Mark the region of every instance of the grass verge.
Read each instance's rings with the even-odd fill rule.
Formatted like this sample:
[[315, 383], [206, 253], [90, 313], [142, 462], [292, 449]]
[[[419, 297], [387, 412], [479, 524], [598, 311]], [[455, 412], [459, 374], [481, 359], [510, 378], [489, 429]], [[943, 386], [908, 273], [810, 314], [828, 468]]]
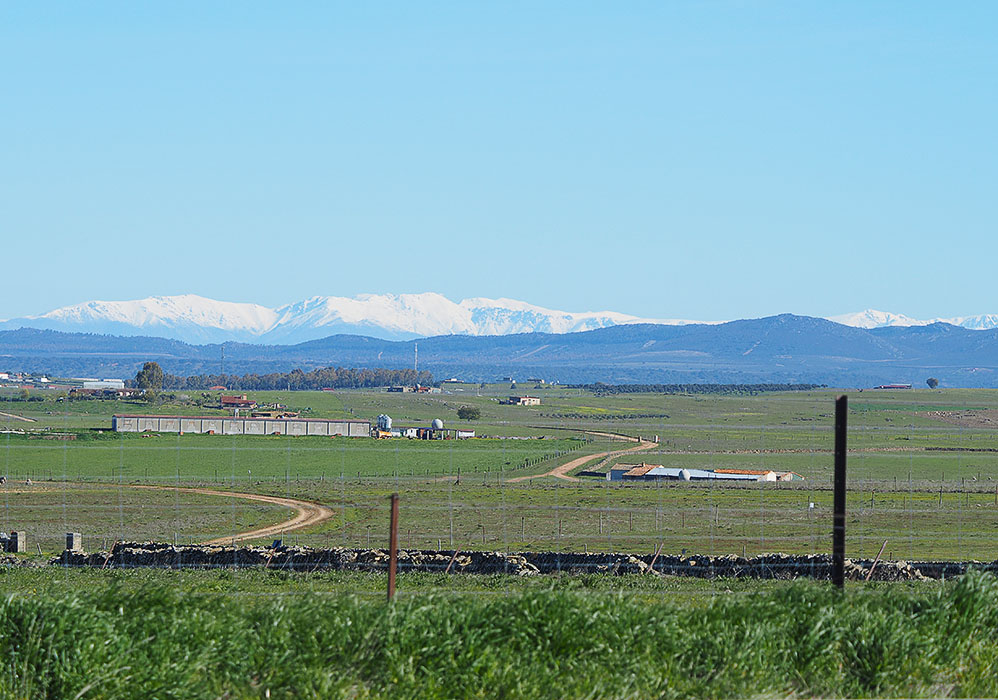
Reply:
[[425, 595], [401, 598], [392, 604], [357, 596], [275, 596], [187, 595], [161, 585], [130, 590], [111, 585], [65, 595], [11, 595], [0, 604], [0, 695], [23, 697], [464, 697], [609, 698], [714, 696], [994, 696], [998, 690], [998, 579], [973, 573], [953, 583], [922, 589], [878, 587], [841, 593], [825, 585], [802, 583], [760, 590], [752, 595], [652, 600], [619, 594], [587, 595], [557, 590], [517, 592], [502, 596]]

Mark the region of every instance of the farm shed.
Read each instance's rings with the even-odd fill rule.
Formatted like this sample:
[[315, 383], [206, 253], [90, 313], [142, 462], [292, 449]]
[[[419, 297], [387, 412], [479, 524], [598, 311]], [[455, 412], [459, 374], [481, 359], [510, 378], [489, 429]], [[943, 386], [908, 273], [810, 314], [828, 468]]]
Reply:
[[722, 481], [764, 481], [768, 482], [802, 480], [802, 476], [794, 472], [778, 472], [771, 470], [718, 469], [714, 470], [695, 469], [643, 464], [636, 465], [616, 465], [607, 472], [605, 478], [610, 481], [626, 481], [663, 479], [685, 481], [715, 480]]
[[329, 419], [224, 417], [220, 416], [164, 416], [132, 414], [112, 415], [112, 430], [116, 432], [152, 432], [237, 435], [269, 435], [274, 434], [300, 436], [336, 436], [369, 437], [371, 429], [369, 421]]

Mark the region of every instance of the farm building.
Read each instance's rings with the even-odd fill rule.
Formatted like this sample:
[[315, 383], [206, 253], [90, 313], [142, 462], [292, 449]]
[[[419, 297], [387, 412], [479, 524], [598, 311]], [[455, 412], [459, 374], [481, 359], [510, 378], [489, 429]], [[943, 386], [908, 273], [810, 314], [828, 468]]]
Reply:
[[531, 406], [541, 405], [541, 399], [537, 397], [527, 396], [509, 396], [506, 403], [510, 405]]
[[105, 379], [101, 380], [83, 380], [83, 389], [94, 390], [114, 389], [119, 390], [124, 389], [125, 387], [124, 381], [120, 379]]
[[248, 399], [246, 394], [231, 396], [222, 395], [220, 399], [222, 409], [238, 408], [239, 409], [252, 409], [256, 408], [258, 404], [255, 400]]
[[769, 470], [716, 469], [710, 470], [681, 468], [642, 463], [638, 465], [616, 465], [607, 472], [605, 478], [610, 481], [656, 480], [660, 479], [684, 481], [716, 480], [720, 481], [769, 482], [803, 480], [802, 476], [794, 472], [780, 472]]
[[112, 430], [116, 432], [148, 432], [244, 435], [336, 436], [369, 437], [371, 433], [370, 422], [359, 420], [295, 418], [263, 418], [212, 416], [164, 416], [132, 414], [112, 415]]

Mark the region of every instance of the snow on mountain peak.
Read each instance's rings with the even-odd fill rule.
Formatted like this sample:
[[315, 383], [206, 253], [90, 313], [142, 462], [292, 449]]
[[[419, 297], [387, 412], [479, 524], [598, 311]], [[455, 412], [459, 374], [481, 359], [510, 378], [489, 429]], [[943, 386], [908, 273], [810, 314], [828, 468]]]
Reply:
[[160, 296], [131, 301], [93, 301], [57, 309], [32, 319], [45, 320], [75, 324], [86, 324], [90, 322], [119, 323], [137, 327], [171, 326], [180, 323], [237, 331], [264, 332], [275, 322], [276, 314], [273, 310], [256, 304], [218, 301], [190, 294], [173, 296]]
[[[672, 319], [648, 319], [611, 311], [568, 312], [546, 308], [515, 299], [474, 297], [455, 302], [435, 292], [408, 294], [361, 294], [354, 297], [316, 296], [273, 309], [252, 303], [218, 301], [191, 294], [152, 297], [129, 301], [92, 301], [61, 308], [41, 315], [0, 322], [0, 329], [29, 327], [68, 331], [130, 335], [158, 335], [195, 343], [231, 341], [277, 343], [296, 343], [341, 333], [366, 335], [393, 340], [452, 334], [469, 335], [501, 335], [536, 332], [562, 333], [592, 330], [617, 325], [644, 323], [681, 326], [698, 322]], [[998, 315], [990, 314], [923, 321], [900, 314], [870, 309], [860, 312], [831, 317], [830, 321], [861, 328], [926, 325], [938, 321], [976, 330], [998, 328]]]
[[928, 320], [917, 320], [901, 314], [869, 309], [865, 311], [829, 317], [828, 320], [845, 325], [866, 329], [896, 326], [905, 327], [929, 325], [935, 323], [944, 323], [973, 330], [986, 330], [998, 328], [998, 314], [984, 314], [973, 316], [941, 318], [936, 318]]
[[0, 325], [3, 329], [27, 326], [59, 330], [122, 334], [157, 334], [191, 342], [215, 342], [226, 341], [295, 343], [340, 333], [361, 334], [390, 339], [405, 339], [447, 334], [490, 335], [536, 332], [562, 333], [589, 330], [627, 323], [687, 323], [642, 318], [617, 312], [568, 312], [550, 309], [511, 299], [470, 298], [456, 303], [437, 292], [411, 294], [361, 294], [354, 297], [317, 296], [273, 309], [255, 304], [218, 301], [190, 294], [128, 301], [93, 301], [61, 308], [38, 316], [11, 320]]
[[926, 325], [926, 322], [918, 321], [905, 315], [871, 309], [859, 312], [829, 317], [831, 321], [849, 326], [868, 329], [892, 326], [905, 326]]

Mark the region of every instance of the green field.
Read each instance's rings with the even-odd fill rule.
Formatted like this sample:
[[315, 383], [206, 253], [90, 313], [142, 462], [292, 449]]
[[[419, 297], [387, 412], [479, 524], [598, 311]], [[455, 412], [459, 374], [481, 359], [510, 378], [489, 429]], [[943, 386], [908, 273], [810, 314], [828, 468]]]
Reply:
[[889, 697], [994, 696], [998, 689], [998, 638], [998, 581], [991, 575], [972, 574], [944, 585], [850, 587], [846, 594], [815, 583], [769, 584], [743, 595], [687, 595], [641, 576], [625, 591], [580, 591], [574, 578], [569, 587], [506, 584], [497, 596], [482, 585], [476, 595], [449, 595], [434, 577], [401, 581], [407, 591], [389, 606], [375, 596], [335, 593], [367, 582], [338, 575], [290, 576], [272, 572], [44, 572], [2, 570], [0, 580], [9, 594], [0, 602], [0, 694], [6, 697], [385, 697], [400, 698], [501, 697], [576, 698], [693, 697]]
[[[280, 402], [308, 416], [373, 419], [387, 411], [398, 425], [425, 425], [438, 416], [450, 427], [466, 425], [491, 438], [459, 441], [432, 441], [188, 435], [129, 435], [93, 432], [109, 426], [112, 413], [191, 413], [183, 398], [164, 396], [162, 404], [116, 401], [58, 402], [54, 393], [42, 392], [43, 401], [15, 401], [11, 391], [0, 396], [0, 413], [23, 416], [33, 423], [0, 415], [0, 468], [9, 478], [5, 499], [5, 527], [27, 530], [54, 547], [67, 527], [101, 538], [129, 531], [138, 539], [208, 538], [220, 525], [204, 516], [186, 519], [178, 508], [171, 518], [149, 518], [128, 488], [130, 484], [195, 485], [315, 500], [334, 509], [336, 517], [297, 535], [299, 541], [317, 546], [383, 544], [389, 493], [402, 493], [402, 544], [425, 548], [653, 551], [734, 554], [827, 552], [829, 547], [833, 391], [726, 396], [631, 395], [597, 396], [573, 389], [519, 384], [517, 392], [541, 396], [541, 407], [504, 406], [497, 401], [511, 393], [508, 385], [446, 385], [438, 395], [390, 394], [381, 391], [249, 392], [260, 403]], [[944, 422], [936, 412], [998, 410], [998, 390], [914, 390], [850, 393], [848, 552], [872, 558], [887, 539], [886, 556], [905, 559], [938, 558], [992, 560], [998, 557], [998, 430]], [[781, 484], [610, 483], [596, 479], [573, 482], [547, 477], [512, 483], [511, 478], [543, 473], [578, 456], [631, 446], [607, 436], [613, 433], [661, 440], [652, 450], [611, 460], [706, 468], [735, 467], [799, 472], [805, 481]], [[106, 511], [89, 507], [73, 490], [108, 485]], [[27, 479], [63, 485], [32, 501], [13, 488]], [[460, 405], [478, 406], [483, 416], [470, 424], [455, 417]], [[232, 506], [201, 504], [204, 513]], [[42, 506], [65, 517], [52, 520]]]

